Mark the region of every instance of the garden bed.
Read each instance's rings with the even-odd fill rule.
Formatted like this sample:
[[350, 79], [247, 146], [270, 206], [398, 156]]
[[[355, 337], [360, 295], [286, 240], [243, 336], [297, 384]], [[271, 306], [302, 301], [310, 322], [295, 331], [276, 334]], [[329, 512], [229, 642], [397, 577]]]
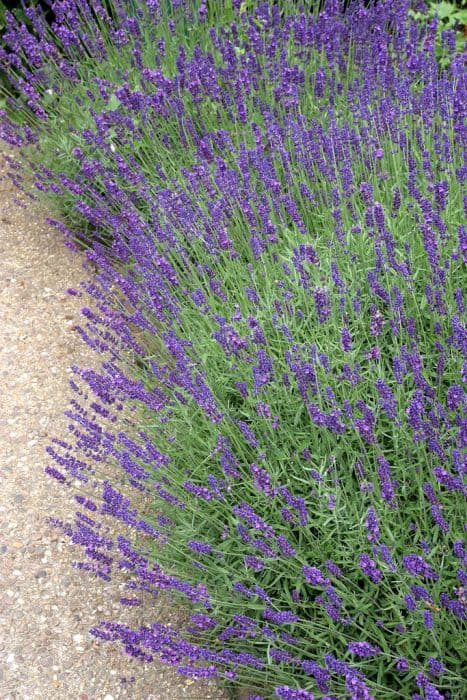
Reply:
[[[82, 566], [107, 581], [123, 569], [129, 577], [124, 607], [139, 607], [143, 595], [167, 591], [191, 616], [177, 631], [149, 617], [137, 628], [116, 617], [91, 629], [96, 638], [120, 643], [128, 654], [147, 663], [160, 659], [190, 678], [211, 678], [261, 699], [308, 700], [315, 698], [460, 698], [464, 687], [462, 645], [466, 616], [463, 532], [465, 505], [465, 274], [466, 230], [463, 224], [465, 63], [455, 33], [425, 15], [419, 2], [350, 3], [346, 10], [331, 0], [318, 12], [305, 12], [295, 3], [122, 2], [105, 5], [70, 1], [56, 4], [52, 34], [31, 10], [29, 34], [12, 22], [7, 37], [16, 116], [4, 114], [3, 137], [29, 154], [36, 187], [59, 211], [55, 224], [71, 246], [86, 245], [86, 257], [98, 267], [95, 282], [81, 287], [95, 300], [93, 309], [84, 307], [81, 335], [102, 357], [100, 373], [78, 372], [84, 386], [72, 385], [76, 401], [71, 431], [86, 448], [87, 462], [79, 464], [67, 447], [46, 470], [64, 485], [78, 479], [87, 493], [74, 523], [56, 523], [87, 554]], [[129, 541], [102, 535], [108, 515], [132, 528]], [[135, 492], [131, 502], [120, 489], [120, 477], [100, 479], [100, 465], [107, 460]], [[119, 421], [125, 406], [132, 416], [131, 425]], [[25, 63], [25, 48], [35, 56], [33, 69]], [[102, 417], [114, 427], [102, 430]]]

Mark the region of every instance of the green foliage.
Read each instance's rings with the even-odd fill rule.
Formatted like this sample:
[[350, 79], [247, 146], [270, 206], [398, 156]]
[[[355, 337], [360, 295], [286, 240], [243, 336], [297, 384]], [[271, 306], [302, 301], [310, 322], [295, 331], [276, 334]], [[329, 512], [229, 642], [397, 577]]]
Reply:
[[437, 32], [437, 55], [441, 65], [444, 67], [448, 64], [448, 59], [443, 57], [442, 42], [442, 35], [445, 30], [456, 30], [456, 51], [460, 52], [464, 49], [465, 45], [467, 26], [467, 0], [459, 0], [455, 2], [431, 0], [428, 4], [427, 12], [411, 11], [410, 13], [412, 17], [418, 20], [428, 19], [429, 20], [438, 19]]

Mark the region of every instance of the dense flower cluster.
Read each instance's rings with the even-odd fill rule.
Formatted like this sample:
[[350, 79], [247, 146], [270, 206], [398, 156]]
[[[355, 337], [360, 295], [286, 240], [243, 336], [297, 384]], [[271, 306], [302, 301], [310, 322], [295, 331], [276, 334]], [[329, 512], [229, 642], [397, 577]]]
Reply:
[[[53, 222], [72, 246], [75, 237], [88, 244], [87, 258], [99, 268], [96, 279], [69, 293], [93, 296], [92, 308], [84, 307], [80, 335], [103, 356], [101, 372], [75, 367], [69, 412], [71, 443], [55, 440], [46, 473], [69, 487], [81, 483], [75, 522], [54, 521], [87, 556], [75, 565], [108, 580], [124, 571], [129, 589], [121, 605], [139, 605], [141, 596], [166, 592], [191, 609], [185, 630], [151, 621], [137, 629], [110, 619], [91, 631], [99, 639], [120, 642], [127, 653], [148, 663], [157, 657], [191, 678], [217, 678], [248, 687], [255, 699], [461, 698], [464, 685], [460, 652], [466, 617], [467, 554], [464, 546], [467, 348], [463, 265], [467, 259], [466, 199], [462, 197], [467, 171], [462, 155], [467, 87], [464, 57], [454, 52], [453, 31], [443, 33], [444, 67], [438, 62], [437, 23], [413, 19], [409, 0], [353, 1], [344, 12], [338, 0], [328, 0], [318, 14], [290, 2], [193, 2], [54, 0], [51, 31], [37, 7], [26, 8], [27, 24], [9, 17], [0, 56], [14, 88], [9, 102], [24, 118], [3, 113], [0, 135], [30, 159], [36, 189], [53, 198], [64, 215]], [[110, 538], [103, 522], [111, 516], [126, 533]], [[12, 160], [12, 180], [23, 184]]]

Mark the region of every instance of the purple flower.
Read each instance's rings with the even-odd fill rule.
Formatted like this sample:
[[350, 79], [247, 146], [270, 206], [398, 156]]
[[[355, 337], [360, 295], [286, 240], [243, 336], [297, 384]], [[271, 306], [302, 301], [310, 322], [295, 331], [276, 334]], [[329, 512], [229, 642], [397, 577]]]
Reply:
[[275, 687], [275, 693], [277, 697], [281, 698], [281, 700], [314, 700], [314, 694], [308, 691], [301, 689], [293, 688], [286, 685]]
[[363, 200], [365, 204], [369, 207], [373, 204], [373, 188], [371, 184], [366, 182], [361, 182], [359, 189], [362, 195]]
[[409, 665], [407, 659], [404, 657], [399, 657], [397, 660], [396, 664], [396, 668], [399, 672], [404, 673], [409, 669]]
[[451, 474], [445, 469], [440, 465], [433, 469], [433, 473], [439, 483], [446, 487], [449, 491], [453, 491], [457, 490], [465, 494], [464, 486], [461, 479]]
[[228, 443], [221, 439], [220, 443], [222, 446], [222, 453], [220, 459], [220, 463], [224, 472], [227, 477], [237, 478], [241, 478], [241, 474], [238, 469], [239, 463], [232, 450], [228, 447]]
[[327, 570], [332, 574], [338, 578], [342, 576], [342, 571], [339, 566], [338, 566], [331, 560], [327, 560], [325, 563]]
[[206, 298], [202, 289], [198, 288], [191, 293], [191, 296], [196, 305], [199, 307], [206, 305]]
[[274, 494], [276, 490], [272, 487], [271, 482], [271, 477], [269, 473], [264, 469], [260, 467], [257, 464], [253, 463], [250, 465], [250, 469], [253, 475], [254, 479], [254, 484], [257, 489], [263, 491], [266, 496], [270, 496]]
[[425, 610], [423, 614], [424, 622], [425, 627], [430, 630], [434, 627], [433, 615], [431, 611], [432, 610]]
[[367, 539], [371, 542], [378, 542], [380, 534], [379, 525], [379, 521], [376, 515], [375, 509], [371, 506], [367, 512], [367, 517], [365, 522], [365, 526], [368, 531]]
[[380, 545], [380, 550], [381, 556], [383, 560], [387, 565], [390, 569], [392, 571], [396, 571], [396, 566], [391, 555], [391, 553], [388, 546], [384, 543]]
[[253, 431], [248, 425], [245, 421], [238, 420], [237, 423], [238, 426], [242, 432], [246, 440], [251, 447], [256, 448], [259, 446], [259, 442]]
[[121, 604], [128, 607], [136, 607], [141, 605], [142, 604], [142, 600], [141, 599], [121, 597], [119, 600], [120, 604]]
[[296, 557], [296, 551], [284, 535], [277, 535], [277, 543], [281, 551], [285, 556], [290, 557]]
[[213, 678], [217, 677], [219, 673], [215, 665], [212, 664], [208, 666], [177, 666], [177, 672], [188, 677], [196, 679], [202, 679]]
[[206, 630], [211, 629], [217, 626], [217, 620], [208, 615], [204, 613], [193, 613], [190, 617], [190, 622], [194, 627], [197, 632], [202, 632]]
[[447, 392], [446, 397], [446, 403], [448, 410], [453, 411], [457, 410], [465, 399], [465, 395], [462, 388], [459, 384], [455, 384], [450, 386]]
[[429, 595], [424, 586], [415, 584], [410, 586], [410, 588], [416, 599], [417, 600], [423, 600], [432, 604], [434, 602], [431, 596]]
[[450, 611], [457, 617], [462, 620], [467, 620], [467, 611], [465, 602], [465, 598], [460, 600], [452, 599], [444, 592], [442, 592], [439, 597], [442, 606], [446, 609]]
[[348, 651], [353, 654], [360, 657], [364, 658], [377, 655], [381, 653], [381, 649], [377, 645], [373, 645], [367, 642], [349, 642], [347, 646]]
[[464, 544], [464, 540], [456, 540], [453, 544], [453, 550], [456, 557], [459, 558], [467, 567], [467, 549]]
[[263, 617], [267, 620], [279, 624], [290, 623], [297, 622], [299, 619], [298, 615], [290, 611], [276, 611], [270, 608], [265, 608], [263, 611]]
[[439, 692], [433, 684], [429, 683], [424, 688], [426, 700], [445, 700], [445, 696]]
[[389, 386], [380, 378], [376, 380], [375, 385], [380, 397], [380, 404], [382, 408], [386, 414], [391, 420], [395, 420], [397, 416], [397, 402]]
[[429, 683], [429, 679], [428, 678], [424, 673], [421, 672], [417, 674], [416, 678], [416, 682], [418, 686], [422, 688], [426, 688], [427, 684]]
[[384, 457], [383, 455], [379, 455], [377, 459], [379, 465], [378, 470], [378, 475], [380, 483], [381, 493], [382, 497], [389, 505], [393, 509], [397, 504], [395, 496], [395, 488], [396, 484], [391, 477], [391, 467], [388, 461]]
[[362, 419], [358, 418], [354, 420], [354, 425], [362, 439], [366, 442], [370, 444], [376, 444], [376, 437], [373, 431], [373, 426], [364, 418]]
[[252, 303], [257, 304], [259, 303], [259, 298], [257, 293], [255, 289], [251, 287], [245, 287], [244, 289], [247, 297]]
[[48, 466], [44, 470], [44, 472], [50, 476], [51, 476], [59, 481], [59, 482], [64, 483], [66, 482], [66, 477], [60, 472], [56, 468]]
[[320, 691], [325, 693], [329, 691], [329, 685], [330, 675], [329, 671], [315, 662], [310, 660], [306, 660], [302, 662], [302, 667], [305, 672], [309, 674], [314, 676], [317, 685]]
[[189, 540], [187, 543], [188, 547], [193, 551], [203, 554], [209, 554], [213, 551], [212, 545], [204, 542], [193, 540]]
[[383, 577], [382, 572], [377, 568], [376, 564], [366, 553], [360, 555], [359, 562], [360, 567], [365, 575], [369, 577], [374, 583], [380, 583]]
[[404, 602], [406, 606], [406, 608], [410, 611], [415, 611], [417, 608], [416, 602], [412, 596], [408, 594], [407, 593], [404, 597]]
[[183, 488], [187, 491], [204, 500], [208, 501], [212, 500], [213, 496], [210, 490], [206, 487], [201, 486], [193, 483], [189, 481], [185, 481], [183, 484]]
[[341, 346], [344, 352], [349, 352], [352, 348], [352, 337], [350, 332], [348, 328], [344, 327], [341, 332]]
[[450, 528], [449, 524], [443, 516], [440, 507], [436, 504], [431, 505], [431, 512], [434, 523], [439, 527], [441, 531], [445, 533], [449, 532]]
[[437, 580], [439, 577], [437, 573], [433, 570], [423, 558], [419, 555], [413, 553], [403, 557], [403, 564], [407, 572], [412, 575]]
[[331, 301], [329, 293], [327, 289], [323, 288], [317, 288], [313, 293], [315, 303], [315, 307], [319, 322], [321, 324], [325, 323], [331, 315]]
[[423, 485], [423, 491], [426, 497], [431, 504], [436, 505], [438, 504], [438, 499], [437, 499], [435, 491], [431, 483], [427, 482], [426, 481]]
[[[270, 359], [264, 350], [259, 350], [257, 353], [258, 365], [253, 366], [252, 370], [254, 381], [254, 392], [256, 395], [260, 393], [264, 387], [272, 381], [273, 375], [273, 366]], [[253, 437], [247, 437], [247, 432], [240, 426], [244, 434], [252, 446], [255, 446], [256, 439]], [[237, 422], [240, 425], [241, 421]]]
[[198, 15], [200, 22], [205, 22], [207, 15], [207, 3], [205, 2], [201, 2], [198, 9]]
[[446, 670], [444, 664], [434, 657], [429, 656], [429, 668], [431, 675], [438, 676], [442, 675]]
[[316, 567], [303, 566], [303, 574], [304, 572], [306, 582], [312, 585], [316, 586], [325, 585], [329, 581], [323, 575], [320, 569]]
[[244, 555], [244, 561], [246, 566], [258, 572], [264, 569], [266, 565], [264, 561], [253, 555]]
[[242, 519], [246, 522], [253, 528], [263, 532], [265, 536], [270, 538], [274, 537], [274, 529], [269, 525], [259, 516], [257, 514], [252, 507], [243, 501], [238, 505], [233, 507], [232, 511], [238, 518]]

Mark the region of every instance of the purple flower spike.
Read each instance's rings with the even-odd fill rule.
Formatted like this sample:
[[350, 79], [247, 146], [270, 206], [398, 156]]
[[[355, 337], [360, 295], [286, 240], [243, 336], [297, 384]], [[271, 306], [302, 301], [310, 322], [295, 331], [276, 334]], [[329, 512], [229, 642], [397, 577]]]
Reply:
[[373, 507], [369, 507], [367, 514], [367, 518], [365, 522], [365, 526], [368, 531], [367, 539], [371, 542], [378, 542], [380, 534], [379, 525], [379, 521], [376, 515], [376, 511]]
[[376, 645], [372, 645], [367, 642], [349, 642], [347, 646], [349, 652], [357, 656], [364, 658], [373, 656], [377, 655], [381, 653], [381, 649]]
[[439, 576], [428, 564], [421, 556], [413, 553], [403, 557], [403, 565], [408, 573], [414, 576], [418, 576], [430, 579], [437, 580]]
[[402, 657], [399, 657], [396, 663], [396, 667], [399, 672], [403, 673], [407, 672], [409, 668], [409, 664], [406, 658]]
[[382, 581], [383, 575], [381, 571], [377, 567], [375, 562], [366, 554], [362, 554], [359, 559], [359, 563], [360, 567], [365, 575], [369, 577], [373, 582], [378, 584]]
[[329, 581], [324, 576], [319, 568], [315, 567], [305, 566], [303, 568], [303, 574], [304, 572], [306, 582], [311, 585], [318, 586], [325, 585]]
[[276, 696], [282, 700], [314, 700], [314, 694], [308, 691], [301, 689], [293, 688], [289, 686], [283, 685], [285, 686], [279, 686], [275, 688], [275, 692]]

